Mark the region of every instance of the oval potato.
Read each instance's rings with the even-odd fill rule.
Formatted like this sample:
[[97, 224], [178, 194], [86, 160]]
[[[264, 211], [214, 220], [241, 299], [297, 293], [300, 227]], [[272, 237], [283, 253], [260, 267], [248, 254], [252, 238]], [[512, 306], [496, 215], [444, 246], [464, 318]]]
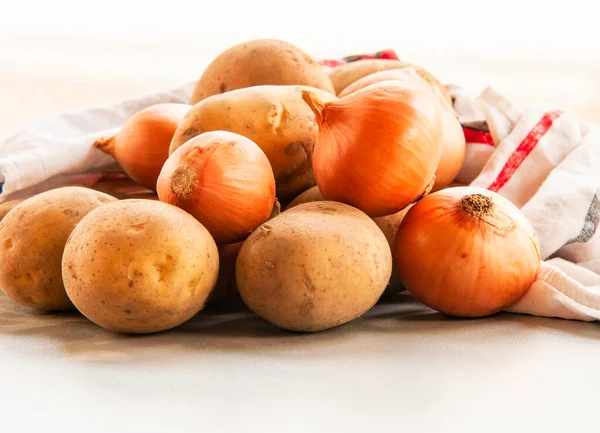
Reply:
[[284, 212], [261, 226], [244, 242], [236, 262], [236, 277], [239, 292], [247, 306], [264, 319], [284, 329], [308, 332], [320, 331], [346, 323], [358, 317], [370, 309], [382, 295], [389, 280], [392, 267], [391, 250], [384, 235], [374, 222], [360, 210], [337, 202], [323, 201], [302, 204]]
[[53, 311], [68, 310], [74, 308], [65, 291], [61, 270], [61, 262], [64, 248], [68, 238], [75, 227], [88, 213], [117, 199], [111, 196], [91, 189], [80, 187], [62, 187], [41, 193], [25, 200], [12, 209], [0, 223], [0, 288], [9, 298], [26, 306], [44, 311]]
[[189, 103], [194, 104], [210, 96], [241, 88], [263, 85], [304, 85], [321, 89], [330, 93], [334, 93], [334, 88], [327, 74], [321, 66], [307, 54], [293, 45], [283, 41], [271, 39], [258, 39], [233, 46], [222, 53], [213, 60], [206, 69], [197, 84]]
[[65, 248], [62, 266], [66, 291], [77, 309], [91, 321], [109, 330], [128, 333], [147, 333], [163, 331], [179, 325], [192, 317], [203, 308], [208, 297], [216, 282], [219, 267], [217, 246], [205, 227], [189, 214], [176, 207], [159, 201], [139, 199], [129, 199], [111, 203], [87, 215], [71, 234]]
[[208, 131], [223, 130], [243, 135], [256, 143], [264, 151], [272, 166], [276, 182], [277, 197], [283, 201], [290, 200], [298, 194], [315, 184], [312, 168], [312, 154], [318, 131], [314, 114], [302, 98], [302, 89], [311, 89], [325, 102], [335, 99], [334, 95], [320, 90], [301, 86], [257, 86], [229, 92], [207, 98], [195, 105], [189, 112], [175, 133], [170, 148], [170, 153], [193, 137]]
[[[395, 238], [399, 227], [402, 220], [412, 205], [411, 205], [399, 212], [391, 215], [380, 217], [372, 218], [385, 236], [393, 254], [395, 242]], [[310, 202], [325, 201], [318, 187], [314, 186], [298, 196], [290, 203], [286, 209], [290, 209], [301, 204]], [[383, 295], [387, 298], [395, 295], [406, 289], [400, 279], [398, 274], [398, 270], [394, 262], [391, 277]]]

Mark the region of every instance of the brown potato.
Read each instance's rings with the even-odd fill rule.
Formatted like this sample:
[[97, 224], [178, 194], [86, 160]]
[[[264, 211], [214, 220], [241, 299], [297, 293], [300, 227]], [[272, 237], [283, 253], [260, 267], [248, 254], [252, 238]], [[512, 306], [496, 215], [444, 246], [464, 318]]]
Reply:
[[66, 244], [62, 266], [66, 291], [78, 310], [96, 324], [113, 331], [131, 333], [147, 333], [163, 331], [182, 324], [202, 309], [210, 292], [216, 283], [219, 267], [217, 246], [205, 227], [186, 212], [174, 206], [154, 200], [130, 199], [109, 204], [87, 215], [75, 229]]
[[363, 77], [382, 70], [403, 68], [406, 64], [399, 60], [385, 59], [367, 59], [347, 63], [333, 68], [329, 73], [329, 77], [334, 87], [336, 96], [349, 85], [355, 81]]
[[24, 201], [11, 210], [0, 223], [0, 287], [9, 298], [26, 306], [45, 311], [55, 311], [72, 309], [73, 305], [66, 294], [61, 273], [61, 261], [65, 245], [70, 234], [83, 217], [95, 209], [116, 199], [106, 194], [86, 188], [78, 187], [63, 187], [44, 192]]
[[261, 226], [244, 242], [236, 262], [236, 277], [239, 292], [247, 306], [263, 318], [284, 329], [311, 332], [323, 330], [349, 322], [369, 310], [377, 301], [384, 291], [390, 276], [392, 267], [391, 250], [384, 235], [374, 222], [360, 210], [341, 203], [323, 201], [302, 204], [284, 212]]
[[[386, 238], [393, 254], [395, 242], [395, 238], [399, 227], [402, 220], [412, 205], [397, 213], [382, 217], [372, 218], [373, 220], [382, 231]], [[286, 209], [290, 209], [301, 204], [306, 203], [320, 201], [325, 201], [318, 187], [314, 186], [298, 196], [290, 203]], [[389, 282], [383, 295], [387, 298], [397, 294], [405, 289], [399, 277], [396, 265], [394, 264]]]
[[213, 60], [204, 72], [198, 82], [189, 103], [194, 104], [210, 96], [241, 88], [263, 85], [304, 85], [321, 89], [330, 93], [334, 93], [333, 86], [327, 74], [317, 62], [301, 50], [286, 42], [270, 39], [259, 39], [240, 44], [229, 48]]
[[[223, 130], [243, 135], [256, 143], [264, 151], [272, 166], [276, 182], [277, 197], [285, 202], [315, 184], [312, 168], [312, 154], [318, 131], [314, 114], [309, 107], [302, 99], [301, 93], [305, 86], [256, 86], [210, 97], [195, 105], [190, 111], [175, 133], [170, 148], [170, 153], [193, 137], [208, 131]], [[325, 102], [335, 99], [334, 95], [310, 87]]]

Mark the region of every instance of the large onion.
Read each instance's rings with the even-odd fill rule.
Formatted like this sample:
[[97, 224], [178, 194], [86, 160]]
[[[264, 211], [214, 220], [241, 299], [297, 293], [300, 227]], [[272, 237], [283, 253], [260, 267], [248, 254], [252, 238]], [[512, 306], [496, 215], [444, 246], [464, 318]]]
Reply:
[[394, 257], [403, 283], [414, 296], [430, 307], [450, 315], [468, 317], [485, 316], [499, 311], [515, 303], [524, 295], [535, 279], [540, 263], [539, 251], [534, 230], [526, 218], [516, 206], [500, 195], [482, 188], [466, 187], [455, 187], [436, 192], [422, 199], [410, 209], [402, 222], [397, 234]]
[[403, 82], [395, 80], [377, 83], [336, 100], [324, 103], [311, 91], [303, 90], [303, 97], [315, 114], [319, 127], [319, 133], [313, 155], [313, 169], [319, 189], [327, 200], [343, 202], [359, 208], [372, 217], [388, 215], [398, 212], [428, 192], [434, 182], [434, 174], [439, 164], [442, 151], [442, 126], [440, 105], [435, 95], [423, 80], [407, 80]]
[[434, 191], [447, 187], [457, 176], [464, 162], [466, 145], [464, 133], [450, 102], [450, 98], [444, 86], [432, 75], [421, 68], [409, 66], [404, 68], [380, 71], [359, 79], [350, 85], [340, 93], [340, 98], [372, 84], [388, 80], [398, 80], [403, 81], [421, 78], [427, 82], [437, 96], [442, 106], [441, 110], [443, 137], [443, 148], [441, 160], [435, 174], [436, 179]]

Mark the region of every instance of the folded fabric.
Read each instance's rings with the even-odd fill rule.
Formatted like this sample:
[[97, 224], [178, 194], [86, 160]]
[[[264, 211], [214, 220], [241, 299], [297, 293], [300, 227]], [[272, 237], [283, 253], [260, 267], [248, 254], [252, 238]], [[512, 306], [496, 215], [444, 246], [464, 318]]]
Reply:
[[120, 171], [113, 158], [91, 146], [99, 138], [114, 135], [128, 119], [143, 108], [159, 103], [178, 102], [188, 102], [195, 83], [191, 82], [175, 89], [141, 96], [112, 104], [69, 112], [37, 119], [20, 131], [0, 144], [0, 203], [8, 200], [41, 192], [51, 188], [82, 182], [86, 184], [93, 183], [97, 176], [83, 177], [78, 175], [93, 173]]
[[[522, 300], [507, 310], [516, 313], [589, 321], [600, 319], [600, 236], [596, 233], [600, 216], [600, 127], [593, 125], [581, 125], [575, 115], [545, 105], [533, 104], [520, 112], [505, 98], [490, 88], [477, 95], [462, 87], [450, 85], [448, 89], [465, 133], [467, 144], [465, 161], [456, 182], [492, 189], [517, 204], [532, 223], [540, 242], [542, 262], [537, 279]], [[120, 171], [114, 159], [95, 149], [92, 143], [98, 138], [116, 133], [129, 117], [147, 106], [167, 102], [188, 102], [195, 83], [191, 82], [178, 88], [130, 99], [109, 105], [60, 114], [36, 120], [0, 145], [0, 202], [68, 184], [92, 184], [100, 178], [102, 173]], [[325, 60], [320, 63], [327, 69], [364, 58], [397, 58], [393, 51], [387, 50], [371, 55], [353, 56], [340, 60]]]
[[540, 245], [540, 255], [543, 260], [550, 259], [542, 263], [536, 280], [525, 296], [507, 311], [543, 316], [583, 320], [600, 320], [600, 276], [589, 269], [598, 271], [600, 267], [592, 264], [600, 257], [600, 236], [596, 236], [600, 216], [600, 201], [598, 195], [600, 184], [600, 127], [581, 125], [575, 116], [544, 105], [534, 104], [519, 113], [512, 104], [492, 89], [487, 89], [478, 97], [471, 100], [472, 108], [464, 99], [462, 110], [470, 113], [477, 109], [483, 116], [495, 144], [490, 157], [469, 185], [487, 188], [504, 196], [520, 207], [536, 231]]

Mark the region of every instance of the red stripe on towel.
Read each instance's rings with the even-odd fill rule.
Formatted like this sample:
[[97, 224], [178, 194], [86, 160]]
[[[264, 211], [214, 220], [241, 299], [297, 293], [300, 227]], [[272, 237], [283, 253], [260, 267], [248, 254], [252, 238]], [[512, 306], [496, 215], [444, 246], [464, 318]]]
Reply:
[[465, 139], [467, 143], [474, 143], [485, 144], [489, 145], [494, 146], [493, 139], [491, 133], [484, 131], [480, 131], [476, 130], [463, 126], [462, 128], [464, 133]]
[[562, 115], [562, 111], [555, 111], [547, 112], [521, 142], [510, 156], [493, 183], [487, 188], [492, 191], [497, 192], [509, 181], [516, 171], [527, 157], [535, 148], [541, 139], [549, 130], [556, 119]]

